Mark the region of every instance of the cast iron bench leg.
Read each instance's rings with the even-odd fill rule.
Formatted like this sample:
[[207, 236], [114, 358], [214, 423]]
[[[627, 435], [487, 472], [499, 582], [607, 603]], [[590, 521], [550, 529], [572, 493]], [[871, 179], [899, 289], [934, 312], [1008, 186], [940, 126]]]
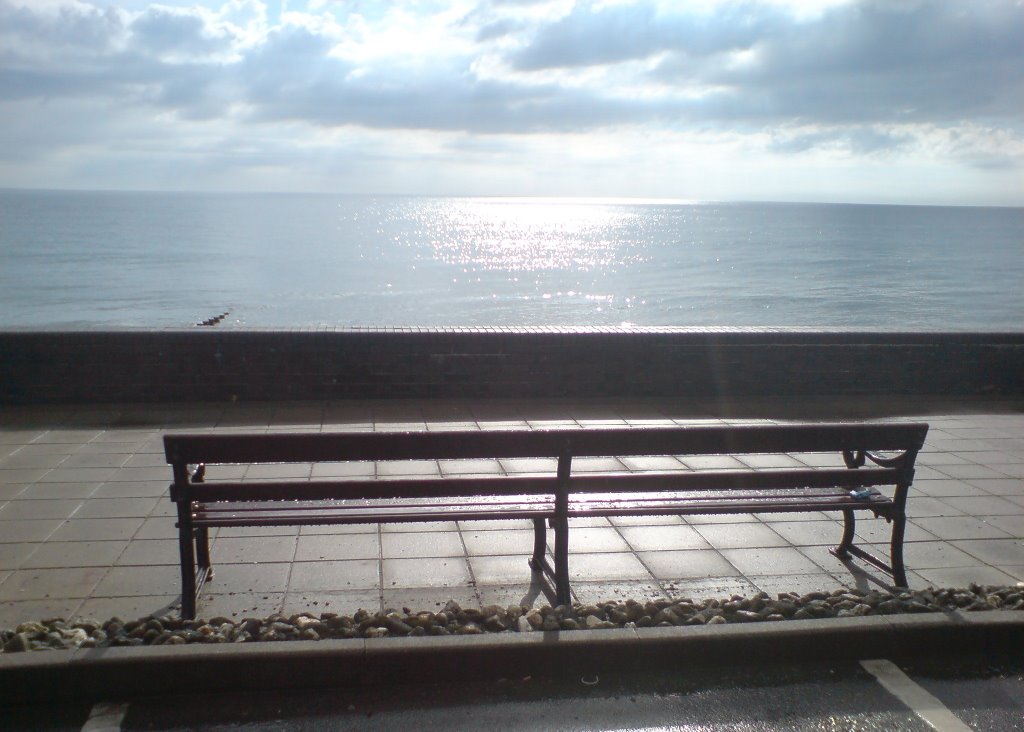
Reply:
[[541, 518], [533, 518], [534, 532], [534, 545], [533, 554], [529, 562], [529, 566], [535, 571], [543, 571], [546, 548], [547, 529], [545, 519]]
[[893, 534], [889, 546], [889, 561], [893, 569], [893, 579], [897, 587], [909, 587], [906, 583], [906, 567], [903, 563], [903, 537], [906, 532], [906, 495], [909, 485], [896, 485], [896, 496], [892, 499], [896, 506], [895, 514], [892, 518], [893, 524]]
[[905, 513], [899, 515], [892, 518], [893, 523], [890, 547], [890, 560], [895, 586], [904, 588], [908, 587], [903, 555], [903, 544], [905, 532], [906, 518]]
[[196, 612], [196, 589], [195, 564], [193, 536], [194, 531], [189, 527], [181, 527], [179, 531], [179, 544], [181, 577], [182, 583], [181, 600], [182, 606], [181, 613], [183, 619], [194, 619]]
[[214, 575], [210, 558], [210, 552], [208, 532], [208, 528], [204, 526], [195, 530], [195, 540], [199, 571], [203, 574], [206, 580], [212, 579]]
[[569, 579], [568, 558], [568, 520], [564, 517], [555, 518], [555, 555], [556, 595], [558, 604], [571, 605], [571, 595]]
[[844, 522], [844, 529], [842, 538], [840, 544], [834, 548], [829, 552], [840, 559], [846, 559], [850, 557], [850, 549], [853, 543], [855, 528], [855, 515], [853, 510], [843, 510]]

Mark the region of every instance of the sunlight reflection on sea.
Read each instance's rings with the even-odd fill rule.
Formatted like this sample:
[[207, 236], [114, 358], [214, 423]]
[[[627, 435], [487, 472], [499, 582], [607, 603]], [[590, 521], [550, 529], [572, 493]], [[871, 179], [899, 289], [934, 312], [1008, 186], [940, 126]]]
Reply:
[[550, 199], [240, 194], [0, 191], [0, 328], [185, 327], [226, 312], [220, 327], [622, 325], [814, 327], [957, 330], [1020, 330], [1024, 325], [1024, 209]]

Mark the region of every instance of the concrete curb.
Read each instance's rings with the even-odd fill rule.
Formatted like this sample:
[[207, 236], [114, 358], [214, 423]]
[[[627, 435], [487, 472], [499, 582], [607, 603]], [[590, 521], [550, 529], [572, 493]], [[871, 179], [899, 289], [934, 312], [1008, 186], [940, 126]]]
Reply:
[[531, 676], [588, 675], [680, 667], [810, 661], [836, 662], [868, 658], [906, 659], [924, 656], [1024, 653], [1024, 612], [960, 613], [960, 612], [707, 626], [586, 631], [517, 633], [455, 637], [391, 638], [129, 648], [119, 647], [0, 655], [0, 704], [79, 698], [116, 699], [148, 694], [377, 685], [398, 683], [466, 681]]

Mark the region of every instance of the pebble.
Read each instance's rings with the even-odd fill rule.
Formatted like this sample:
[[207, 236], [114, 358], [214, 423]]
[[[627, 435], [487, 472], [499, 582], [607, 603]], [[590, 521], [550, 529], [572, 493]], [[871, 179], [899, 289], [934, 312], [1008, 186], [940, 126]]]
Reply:
[[394, 614], [390, 614], [384, 618], [384, 624], [385, 626], [391, 634], [400, 636], [403, 635], [408, 635], [413, 628]]
[[508, 626], [506, 624], [499, 615], [493, 614], [486, 618], [484, 622], [484, 628], [489, 632], [501, 632], [506, 630]]
[[904, 590], [893, 593], [877, 590], [840, 589], [833, 592], [779, 593], [774, 599], [763, 592], [748, 598], [739, 595], [695, 601], [687, 598], [641, 602], [634, 600], [538, 607], [488, 605], [481, 608], [465, 608], [451, 600], [438, 612], [388, 609], [385, 613], [359, 610], [352, 615], [301, 613], [288, 617], [275, 613], [266, 618], [248, 617], [235, 621], [221, 615], [208, 620], [183, 620], [174, 616], [148, 617], [127, 621], [115, 616], [104, 622], [87, 618], [70, 623], [61, 618], [26, 621], [8, 629], [0, 629], [0, 647], [3, 653], [94, 647], [273, 641], [461, 635], [547, 631], [579, 631], [619, 628], [690, 626], [911, 613], [930, 613], [957, 609], [963, 612], [1024, 611], [1023, 587], [982, 586], [974, 584], [967, 588]]
[[653, 623], [658, 626], [666, 624], [669, 625], [675, 625], [679, 624], [679, 618], [670, 607], [658, 611], [652, 618]]
[[4, 653], [23, 652], [29, 651], [32, 647], [31, 642], [32, 640], [29, 634], [24, 632], [18, 632], [11, 637], [3, 646]]
[[632, 622], [628, 613], [616, 607], [609, 608], [607, 615], [609, 621], [619, 625], [623, 625], [628, 622]]

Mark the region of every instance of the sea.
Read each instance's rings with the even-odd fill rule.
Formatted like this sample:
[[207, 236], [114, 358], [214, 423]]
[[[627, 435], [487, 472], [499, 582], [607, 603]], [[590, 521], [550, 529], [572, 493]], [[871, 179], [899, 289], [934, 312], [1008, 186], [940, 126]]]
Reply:
[[55, 330], [192, 327], [213, 320], [218, 328], [585, 326], [777, 327], [933, 331], [1024, 331], [1024, 208], [582, 199], [0, 190], [0, 328]]

